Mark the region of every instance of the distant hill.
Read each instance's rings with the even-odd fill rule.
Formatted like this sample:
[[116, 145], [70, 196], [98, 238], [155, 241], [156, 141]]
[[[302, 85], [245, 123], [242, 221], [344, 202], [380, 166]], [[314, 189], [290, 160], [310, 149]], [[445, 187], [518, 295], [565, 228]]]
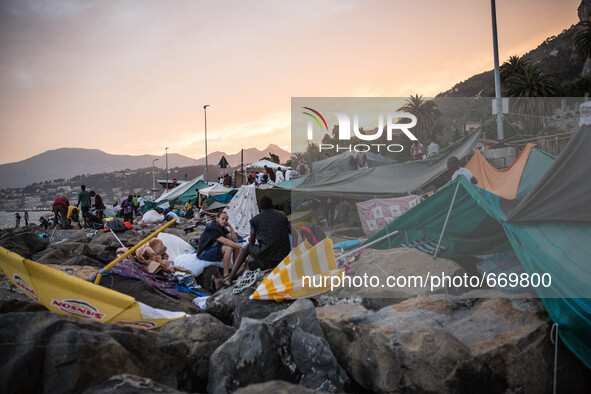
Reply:
[[[535, 49], [522, 56], [542, 70], [557, 79], [562, 86], [565, 96], [582, 97], [584, 93], [572, 88], [573, 83], [579, 79], [586, 60], [576, 53], [573, 43], [574, 36], [579, 29], [574, 25], [555, 36], [549, 37]], [[441, 93], [436, 97], [494, 97], [494, 72], [490, 70], [473, 76], [457, 84], [447, 91]], [[499, 59], [501, 64], [509, 59]], [[520, 56], [521, 54], [516, 53], [512, 55]], [[578, 87], [583, 88], [579, 82]]]
[[[271, 143], [267, 148], [261, 151], [255, 148], [244, 149], [244, 165], [246, 165], [258, 161], [265, 156], [269, 157], [269, 152], [279, 156], [281, 163], [285, 163], [290, 158], [291, 154], [278, 146]], [[217, 165], [222, 157], [224, 155], [230, 166], [235, 167], [239, 166], [241, 161], [241, 153], [239, 152], [235, 154], [228, 154], [218, 151], [208, 154], [209, 165]], [[205, 165], [205, 158], [202, 158], [196, 161], [198, 165]]]
[[[0, 165], [0, 189], [9, 188], [20, 188], [32, 183], [63, 178], [68, 179], [78, 175], [107, 173], [127, 169], [133, 170], [141, 168], [151, 167], [153, 159], [159, 159], [155, 164], [160, 168], [165, 168], [165, 156], [145, 155], [134, 156], [128, 155], [112, 155], [96, 149], [68, 148], [61, 148], [48, 151], [19, 162]], [[262, 151], [253, 148], [244, 150], [244, 160], [245, 164], [257, 161], [264, 156], [268, 156], [270, 152], [278, 154], [282, 162], [289, 159], [290, 153], [283, 150], [272, 144]], [[168, 156], [168, 168], [197, 166], [206, 162], [204, 158], [198, 160], [170, 152]], [[232, 167], [240, 164], [240, 153], [229, 155], [222, 152], [215, 152], [208, 155], [210, 165], [216, 165], [224, 154]]]

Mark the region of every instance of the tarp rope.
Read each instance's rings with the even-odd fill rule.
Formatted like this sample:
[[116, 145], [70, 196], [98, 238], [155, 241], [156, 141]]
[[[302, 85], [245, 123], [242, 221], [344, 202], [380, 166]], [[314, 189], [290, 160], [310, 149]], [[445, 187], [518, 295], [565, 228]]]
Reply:
[[555, 345], [554, 364], [553, 388], [553, 393], [556, 394], [557, 390], [557, 378], [558, 356], [558, 345], [559, 337], [558, 333], [559, 329], [559, 325], [558, 323], [554, 323], [551, 330], [550, 336], [551, 342]]

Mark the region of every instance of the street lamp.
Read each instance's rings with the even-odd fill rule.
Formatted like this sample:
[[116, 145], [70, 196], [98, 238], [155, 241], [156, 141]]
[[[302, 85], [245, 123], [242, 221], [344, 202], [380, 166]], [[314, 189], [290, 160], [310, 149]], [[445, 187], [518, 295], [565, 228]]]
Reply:
[[203, 107], [204, 111], [205, 127], [205, 160], [206, 172], [205, 176], [206, 180], [206, 183], [208, 183], [208, 168], [207, 141], [207, 127], [206, 108], [210, 106], [208, 105], [204, 105]]
[[154, 162], [160, 160], [157, 158], [152, 160], [152, 164], [153, 180], [153, 190], [152, 188], [153, 196], [153, 200], [157, 199], [155, 197], [156, 188], [155, 190], [155, 167]]
[[168, 180], [169, 176], [168, 167], [168, 163], [167, 150], [170, 148], [168, 147], [165, 148], [166, 156], [165, 154], [166, 158], [166, 191], [170, 190], [169, 189], [169, 184]]

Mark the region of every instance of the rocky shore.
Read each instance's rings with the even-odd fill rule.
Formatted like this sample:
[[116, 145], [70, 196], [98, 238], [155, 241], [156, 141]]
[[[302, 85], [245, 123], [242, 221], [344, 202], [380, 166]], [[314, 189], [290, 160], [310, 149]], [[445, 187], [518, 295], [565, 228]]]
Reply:
[[[289, 393], [330, 392], [475, 392], [508, 393], [552, 392], [555, 347], [550, 340], [551, 322], [540, 300], [524, 298], [475, 298], [474, 294], [456, 293], [443, 289], [416, 297], [401, 293], [394, 297], [335, 292], [293, 302], [255, 301], [249, 299], [254, 287], [235, 295], [229, 287], [208, 298], [205, 310], [190, 302], [195, 297], [184, 292], [179, 300], [167, 296], [141, 281], [114, 276], [104, 279], [102, 285], [130, 295], [153, 307], [190, 313], [190, 317], [173, 321], [154, 331], [82, 321], [58, 315], [29, 300], [4, 275], [0, 276], [0, 393], [45, 392], [92, 393], [179, 392], [244, 393], [267, 392]], [[23, 256], [79, 277], [89, 276], [114, 259], [119, 243], [112, 234], [85, 230], [57, 230], [51, 240], [39, 237], [40, 228], [30, 227], [0, 232], [0, 245]], [[389, 251], [365, 251], [352, 267], [358, 272], [398, 273], [425, 266], [417, 252], [400, 249]], [[591, 376], [588, 369], [567, 349], [558, 343], [558, 391], [591, 392]], [[157, 228], [138, 226], [133, 230], [118, 235], [124, 244], [134, 245]], [[199, 236], [199, 228], [190, 223], [168, 231], [186, 240]], [[464, 268], [453, 261], [436, 259], [451, 272], [461, 272]]]

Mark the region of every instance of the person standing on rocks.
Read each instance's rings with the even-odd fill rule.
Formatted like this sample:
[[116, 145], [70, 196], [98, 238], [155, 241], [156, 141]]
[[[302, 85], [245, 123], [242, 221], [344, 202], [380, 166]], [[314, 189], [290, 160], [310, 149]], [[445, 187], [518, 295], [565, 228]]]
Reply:
[[199, 246], [197, 256], [200, 260], [209, 261], [223, 261], [223, 275], [227, 277], [230, 273], [230, 260], [233, 255], [235, 264], [237, 257], [242, 249], [241, 245], [237, 243], [237, 236], [232, 226], [228, 221], [230, 216], [225, 212], [221, 212], [217, 214], [216, 218], [207, 225], [199, 240]]
[[21, 216], [20, 215], [18, 212], [15, 212], [15, 219], [16, 225], [15, 223], [15, 228], [18, 228], [20, 225]]
[[28, 226], [29, 224], [29, 216], [28, 211], [24, 211], [24, 216], [25, 226]]
[[123, 200], [121, 204], [123, 216], [124, 221], [127, 221], [133, 224], [133, 217], [134, 213], [133, 210], [134, 208], [133, 195], [129, 195], [127, 199]]
[[262, 270], [273, 269], [290, 253], [290, 240], [289, 235], [292, 234], [293, 244], [297, 244], [297, 234], [293, 232], [290, 224], [284, 212], [273, 209], [273, 203], [270, 197], [265, 196], [260, 199], [259, 206], [261, 212], [250, 220], [251, 232], [248, 246], [242, 249], [236, 260], [231, 272], [229, 276], [220, 279], [212, 277], [216, 290], [220, 288], [224, 285], [230, 285], [237, 275], [246, 259], [249, 255], [253, 258], [253, 262], [248, 263], [248, 269], [253, 270], [259, 268]]
[[69, 204], [69, 202], [65, 196], [63, 196], [55, 199], [55, 200], [52, 206], [52, 209], [54, 213], [54, 218], [53, 220], [54, 228], [57, 228], [58, 224], [60, 224], [61, 219], [61, 226], [63, 230], [69, 228], [67, 218], [67, 211]]
[[86, 218], [86, 214], [90, 211], [91, 203], [90, 192], [86, 191], [86, 187], [85, 185], [81, 185], [81, 190], [78, 194], [78, 201], [76, 205], [76, 207], [80, 207], [84, 221], [85, 227], [89, 227], [88, 226]]
[[103, 202], [102, 197], [94, 191], [90, 191], [90, 196], [94, 198], [94, 207], [96, 212], [96, 216], [102, 220], [103, 218], [104, 220], [104, 211], [106, 207]]

